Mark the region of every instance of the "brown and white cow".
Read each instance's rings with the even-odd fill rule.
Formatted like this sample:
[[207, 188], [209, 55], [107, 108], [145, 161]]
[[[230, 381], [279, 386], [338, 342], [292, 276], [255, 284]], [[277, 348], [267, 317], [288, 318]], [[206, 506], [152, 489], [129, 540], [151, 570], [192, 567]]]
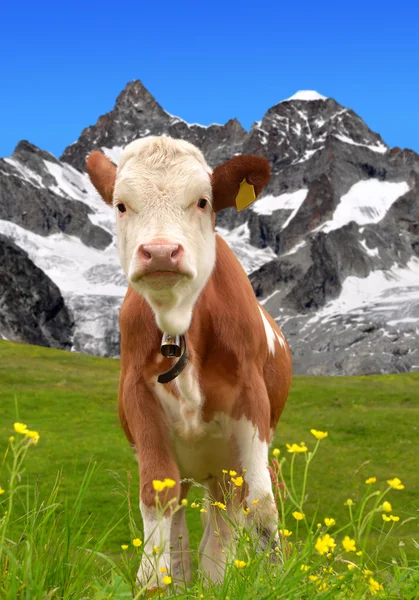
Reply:
[[[121, 345], [121, 374], [119, 396], [119, 415], [127, 437], [138, 452], [140, 479], [140, 506], [144, 524], [145, 554], [138, 573], [139, 581], [144, 583], [159, 575], [159, 567], [166, 567], [176, 579], [183, 572], [188, 577], [187, 551], [188, 539], [184, 508], [158, 519], [152, 480], [170, 478], [177, 484], [164, 493], [178, 501], [186, 497], [190, 483], [181, 480], [192, 479], [206, 486], [214, 499], [222, 502], [223, 468], [245, 474], [241, 500], [250, 510], [248, 516], [266, 539], [277, 534], [277, 518], [268, 466], [268, 446], [287, 398], [291, 380], [291, 358], [288, 345], [276, 323], [257, 301], [247, 276], [231, 249], [214, 231], [216, 212], [234, 205], [243, 179], [253, 186], [257, 196], [269, 180], [270, 168], [266, 159], [247, 155], [237, 156], [211, 171], [201, 152], [190, 143], [168, 137], [149, 137], [132, 142], [124, 150], [117, 168], [101, 152], [93, 152], [87, 160], [87, 171], [98, 192], [115, 211], [120, 260], [129, 284], [120, 315]], [[202, 569], [214, 580], [222, 578], [225, 556], [221, 551], [231, 536], [216, 506], [209, 506], [205, 531], [200, 547]], [[159, 383], [156, 378], [176, 361], [162, 357], [160, 349], [163, 332], [170, 334], [186, 334], [189, 358], [185, 368], [170, 383]], [[161, 548], [157, 566], [152, 546]]]

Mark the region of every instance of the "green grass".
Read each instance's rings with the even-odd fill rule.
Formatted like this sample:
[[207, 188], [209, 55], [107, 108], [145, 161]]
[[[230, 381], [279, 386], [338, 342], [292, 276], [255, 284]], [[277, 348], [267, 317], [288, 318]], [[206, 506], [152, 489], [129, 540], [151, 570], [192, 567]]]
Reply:
[[[61, 494], [73, 502], [90, 461], [98, 461], [98, 467], [92, 482], [85, 492], [82, 517], [91, 515], [93, 533], [97, 538], [117, 513], [123, 519], [107, 539], [106, 551], [114, 555], [130, 535], [126, 514], [126, 500], [116, 491], [122, 487], [113, 472], [126, 484], [128, 471], [132, 476], [131, 496], [136, 522], [140, 524], [138, 506], [138, 480], [136, 462], [120, 427], [117, 412], [117, 393], [119, 374], [119, 361], [0, 341], [0, 451], [5, 448], [17, 417], [40, 432], [41, 438], [38, 445], [31, 450], [25, 463], [25, 476], [31, 481], [37, 481], [41, 494], [49, 495], [58, 471], [63, 471]], [[323, 442], [309, 475], [307, 513], [311, 518], [318, 509], [318, 520], [332, 516], [343, 523], [347, 510], [343, 503], [349, 496], [356, 502], [362, 495], [367, 477], [375, 475], [381, 484], [390, 477], [399, 476], [407, 488], [402, 492], [391, 492], [390, 497], [395, 513], [402, 518], [418, 516], [419, 502], [418, 449], [419, 427], [419, 373], [396, 375], [359, 377], [294, 377], [291, 393], [280, 423], [275, 443], [281, 450], [281, 456], [286, 455], [284, 443], [304, 441], [312, 447], [315, 441], [308, 431], [312, 428], [327, 430], [330, 436]], [[409, 556], [416, 552], [411, 539], [418, 539], [418, 520], [413, 520], [399, 529], [388, 545], [386, 558], [390, 559], [401, 539]], [[188, 519], [192, 534], [192, 543], [197, 543], [200, 532], [199, 514], [190, 510]]]

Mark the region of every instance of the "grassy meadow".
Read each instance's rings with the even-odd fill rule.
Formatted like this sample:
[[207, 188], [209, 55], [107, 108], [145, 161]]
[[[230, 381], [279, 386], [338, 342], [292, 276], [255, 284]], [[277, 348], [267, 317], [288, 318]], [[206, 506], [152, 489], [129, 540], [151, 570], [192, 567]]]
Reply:
[[[348, 499], [353, 500], [355, 509], [366, 495], [366, 478], [377, 477], [376, 489], [384, 490], [388, 479], [399, 477], [405, 486], [404, 491], [390, 490], [387, 497], [400, 521], [387, 525], [378, 513], [371, 524], [367, 552], [380, 545], [380, 554], [376, 561], [376, 569], [387, 569], [401, 554], [403, 566], [395, 565], [394, 581], [409, 580], [409, 584], [386, 583], [386, 592], [367, 587], [347, 587], [347, 595], [338, 595], [331, 587], [316, 588], [314, 579], [302, 590], [300, 576], [291, 580], [294, 587], [280, 591], [279, 581], [259, 576], [265, 566], [258, 565], [259, 571], [245, 577], [239, 569], [231, 571], [229, 583], [211, 590], [199, 586], [191, 592], [168, 590], [164, 597], [263, 598], [362, 598], [370, 596], [412, 599], [419, 596], [419, 577], [411, 579], [411, 561], [419, 557], [419, 480], [418, 457], [419, 425], [419, 373], [360, 377], [295, 377], [288, 402], [280, 422], [273, 447], [280, 449], [284, 477], [289, 477], [292, 463], [296, 494], [300, 494], [304, 476], [304, 456], [287, 454], [286, 444], [305, 442], [311, 451], [317, 442], [310, 432], [312, 428], [328, 432], [328, 437], [322, 441], [308, 473], [304, 515], [311, 529], [328, 517], [334, 517], [338, 528], [348, 522]], [[53, 501], [76, 512], [78, 521], [86, 524], [88, 536], [83, 543], [94, 545], [100, 542], [98, 574], [107, 564], [106, 583], [103, 578], [83, 595], [78, 591], [64, 593], [63, 588], [46, 593], [46, 588], [31, 592], [29, 584], [7, 588], [11, 598], [116, 598], [131, 597], [137, 593], [112, 566], [124, 564], [128, 573], [131, 567], [126, 553], [121, 552], [121, 544], [129, 544], [133, 536], [141, 536], [141, 525], [138, 507], [138, 479], [136, 462], [120, 427], [117, 412], [119, 361], [0, 341], [0, 457], [7, 452], [14, 421], [22, 421], [40, 433], [39, 443], [30, 448], [25, 458], [20, 484], [29, 486], [24, 494], [27, 501], [16, 505], [10, 531], [19, 531], [31, 502], [40, 502], [50, 496], [58, 475], [61, 483]], [[192, 547], [196, 547], [202, 531], [199, 511], [189, 507], [187, 511]], [[188, 502], [201, 502], [202, 492], [193, 487]], [[0, 486], [7, 487], [7, 471], [5, 465], [0, 475]], [[6, 495], [0, 497], [0, 522], [7, 504], [2, 500]], [[258, 590], [251, 589], [256, 576], [260, 580]], [[85, 481], [89, 468], [93, 470], [89, 484]], [[81, 487], [83, 491], [83, 502], [77, 503]], [[130, 546], [130, 560], [137, 563]], [[391, 527], [391, 535], [380, 535]], [[107, 539], [101, 540], [105, 530]]]

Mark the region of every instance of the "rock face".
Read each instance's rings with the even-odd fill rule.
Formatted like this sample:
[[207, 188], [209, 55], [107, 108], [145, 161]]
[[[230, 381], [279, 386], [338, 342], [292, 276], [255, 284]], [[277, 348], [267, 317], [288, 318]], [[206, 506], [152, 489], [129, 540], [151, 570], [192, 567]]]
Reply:
[[332, 374], [360, 374], [419, 370], [417, 335], [419, 330], [419, 155], [410, 150], [392, 149], [351, 110], [314, 92], [301, 92], [269, 109], [263, 119], [246, 132], [235, 118], [222, 125], [192, 125], [167, 113], [139, 81], [130, 82], [119, 96], [113, 109], [81, 133], [79, 140], [67, 148], [59, 160], [26, 142], [20, 142], [11, 158], [0, 160], [0, 233], [28, 252], [29, 258], [57, 284], [74, 319], [73, 348], [78, 351], [114, 356], [119, 352], [117, 315], [126, 287], [118, 262], [111, 210], [99, 200], [83, 170], [87, 154], [99, 148], [117, 163], [122, 147], [140, 137], [165, 134], [197, 144], [213, 167], [240, 152], [266, 156], [272, 164], [272, 178], [262, 197], [245, 211], [227, 210], [217, 215], [217, 231], [226, 238], [249, 274], [257, 297], [277, 320], [288, 337], [294, 357], [295, 373]]
[[36, 267], [25, 252], [4, 236], [0, 234], [0, 330], [4, 338], [45, 346], [70, 350], [73, 330], [73, 322], [59, 289], [42, 270]]
[[79, 237], [86, 245], [101, 249], [109, 245], [112, 241], [112, 236], [106, 231], [95, 225], [89, 220], [89, 216], [92, 212], [87, 205], [68, 198], [66, 193], [60, 189], [60, 183], [54, 175], [62, 171], [59, 161], [46, 152], [40, 150], [26, 141], [22, 141], [18, 145], [10, 159], [0, 160], [0, 219], [12, 222], [35, 233], [45, 236], [61, 232]]

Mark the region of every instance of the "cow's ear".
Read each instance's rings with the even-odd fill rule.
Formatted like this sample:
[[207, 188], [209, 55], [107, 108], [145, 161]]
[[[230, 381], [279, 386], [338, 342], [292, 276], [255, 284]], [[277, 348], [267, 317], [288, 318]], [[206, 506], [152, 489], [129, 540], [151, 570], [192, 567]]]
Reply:
[[268, 183], [270, 176], [270, 162], [264, 158], [253, 155], [239, 155], [225, 162], [214, 169], [212, 176], [213, 204], [214, 211], [216, 212], [229, 207], [236, 207], [238, 211], [243, 209], [256, 200], [263, 188]]
[[113, 194], [116, 176], [116, 167], [106, 155], [98, 151], [93, 151], [89, 156], [86, 163], [86, 169], [92, 183], [102, 198], [108, 205], [112, 206], [113, 200]]

